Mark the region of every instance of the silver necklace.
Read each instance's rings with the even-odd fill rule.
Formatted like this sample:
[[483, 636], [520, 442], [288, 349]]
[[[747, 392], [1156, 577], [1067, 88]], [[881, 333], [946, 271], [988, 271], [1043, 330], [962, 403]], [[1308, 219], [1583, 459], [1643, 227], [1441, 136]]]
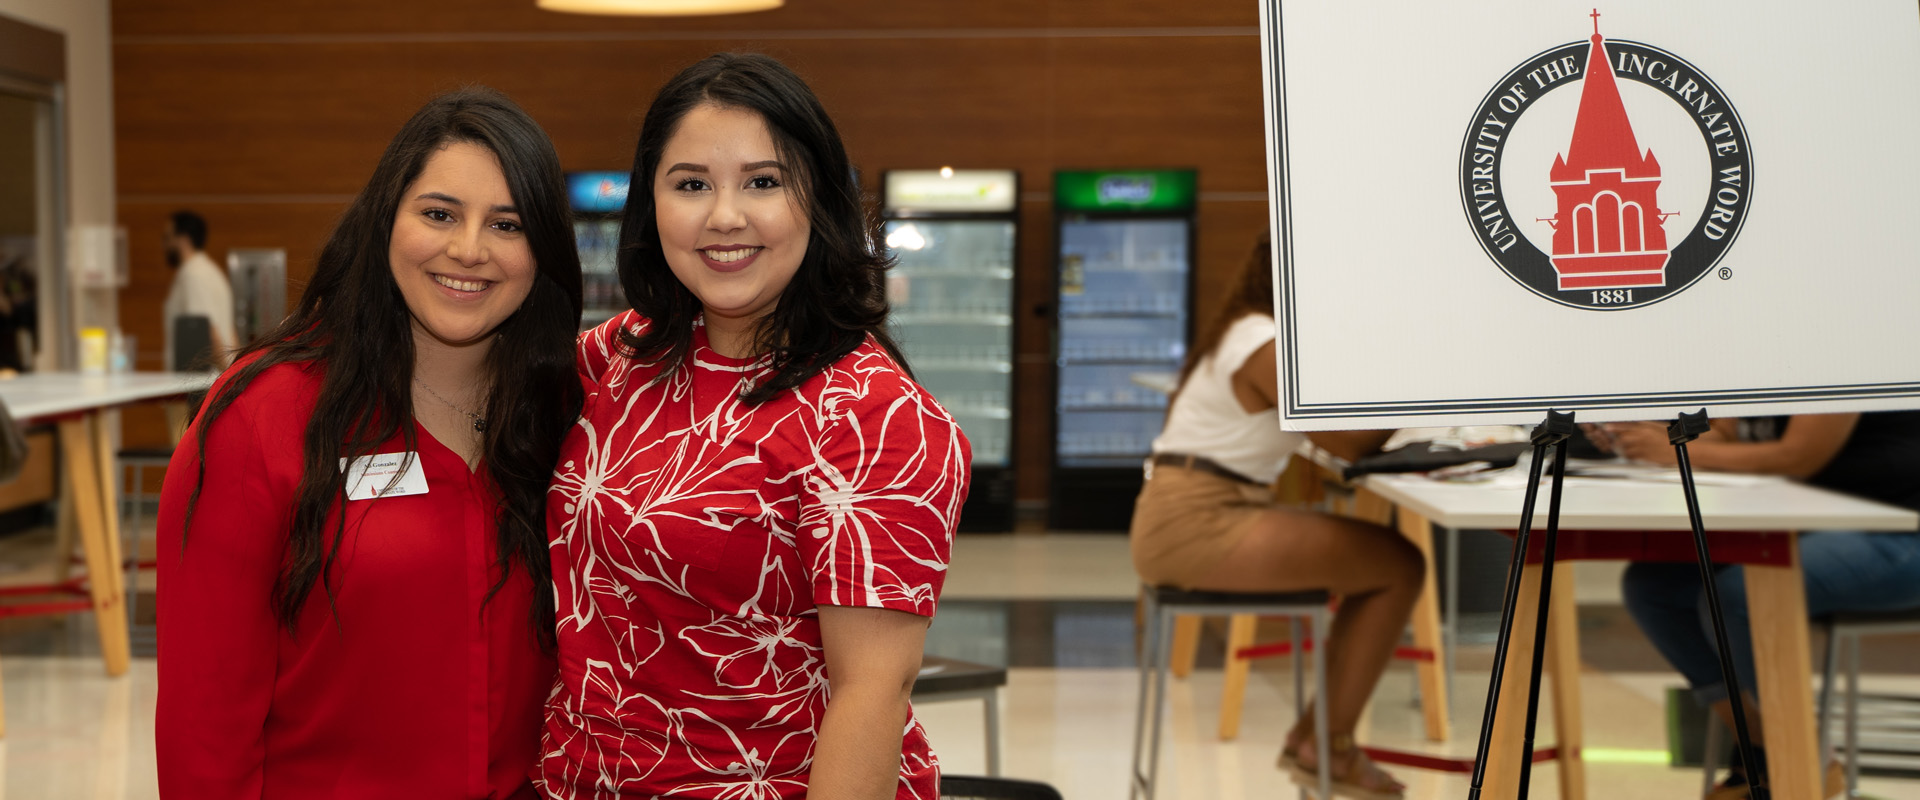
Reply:
[[416, 376], [413, 381], [434, 398], [454, 410], [468, 417], [471, 421], [473, 430], [478, 433], [486, 430], [487, 422], [485, 418], [458, 405], [440, 395]]

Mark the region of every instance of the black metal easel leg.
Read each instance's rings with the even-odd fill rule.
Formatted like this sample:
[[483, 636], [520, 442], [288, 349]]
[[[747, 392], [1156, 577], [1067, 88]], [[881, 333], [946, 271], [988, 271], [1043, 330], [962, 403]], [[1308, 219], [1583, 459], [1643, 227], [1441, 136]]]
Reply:
[[[1471, 781], [1470, 800], [1477, 800], [1481, 795], [1507, 655], [1521, 577], [1528, 548], [1535, 505], [1548, 448], [1565, 441], [1568, 433], [1575, 429], [1572, 415], [1549, 411], [1546, 420], [1534, 430], [1531, 439], [1534, 446], [1520, 520], [1510, 564], [1494, 656], [1494, 661]], [[1555, 488], [1550, 504], [1557, 523], [1560, 469], [1556, 468]], [[1530, 766], [1532, 754], [1528, 751], [1521, 761]], [[1555, 464], [1564, 465], [1563, 446]]]
[[[1517, 799], [1528, 798], [1537, 718], [1538, 698], [1543, 668], [1553, 580], [1557, 534], [1567, 450], [1566, 441], [1575, 430], [1571, 414], [1566, 414], [1564, 429], [1549, 430], [1554, 452], [1554, 461], [1532, 656], [1528, 700], [1526, 709], [1525, 728], [1521, 751], [1521, 772], [1518, 784]], [[1548, 426], [1554, 427], [1559, 422], [1550, 419]]]
[[1682, 413], [1668, 428], [1669, 438], [1675, 449], [1704, 588], [1716, 641], [1723, 678], [1729, 691], [1737, 741], [1752, 800], [1770, 800], [1770, 782], [1766, 767], [1756, 759], [1743, 708], [1744, 702], [1726, 632], [1724, 617], [1719, 598], [1692, 471], [1686, 445], [1710, 429], [1706, 413], [1704, 409], [1690, 414]]

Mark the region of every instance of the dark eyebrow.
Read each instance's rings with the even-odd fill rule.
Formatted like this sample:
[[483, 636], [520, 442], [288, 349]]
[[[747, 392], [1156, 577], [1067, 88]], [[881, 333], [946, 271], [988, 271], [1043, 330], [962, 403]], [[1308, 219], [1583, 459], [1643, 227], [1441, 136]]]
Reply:
[[[415, 200], [433, 200], [456, 206], [464, 207], [463, 201], [450, 195], [438, 192], [428, 192], [417, 196]], [[507, 205], [494, 205], [489, 209], [490, 213], [501, 214], [519, 214], [517, 206]]]
[[[774, 159], [743, 164], [742, 171], [752, 171], [769, 168], [780, 169], [785, 169], [784, 165]], [[705, 165], [682, 162], [669, 166], [665, 172], [686, 171], [705, 173], [709, 171]]]

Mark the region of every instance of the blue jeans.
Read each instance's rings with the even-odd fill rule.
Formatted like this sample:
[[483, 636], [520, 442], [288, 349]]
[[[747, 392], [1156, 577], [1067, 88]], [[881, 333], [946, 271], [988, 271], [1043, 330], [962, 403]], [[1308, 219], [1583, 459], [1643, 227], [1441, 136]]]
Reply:
[[[1808, 612], [1813, 618], [1840, 611], [1886, 611], [1920, 607], [1920, 533], [1873, 533], [1830, 531], [1802, 533], [1799, 540]], [[1686, 678], [1698, 703], [1709, 705], [1730, 696], [1720, 668], [1704, 589], [1696, 563], [1633, 563], [1622, 579], [1625, 604], [1637, 623], [1670, 664]], [[1740, 687], [1753, 693], [1756, 682], [1743, 567], [1723, 564], [1716, 569], [1715, 578]]]

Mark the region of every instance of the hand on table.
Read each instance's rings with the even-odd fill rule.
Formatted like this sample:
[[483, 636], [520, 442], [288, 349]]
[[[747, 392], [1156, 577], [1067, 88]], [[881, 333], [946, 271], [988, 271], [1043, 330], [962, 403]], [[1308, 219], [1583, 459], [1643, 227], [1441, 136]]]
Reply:
[[1579, 428], [1588, 441], [1603, 453], [1618, 455], [1618, 445], [1601, 423], [1580, 423]]
[[1607, 438], [1611, 440], [1612, 450], [1617, 454], [1634, 461], [1663, 466], [1674, 466], [1677, 462], [1676, 456], [1667, 434], [1666, 426], [1653, 422], [1634, 422], [1630, 423], [1607, 423], [1600, 426]]

